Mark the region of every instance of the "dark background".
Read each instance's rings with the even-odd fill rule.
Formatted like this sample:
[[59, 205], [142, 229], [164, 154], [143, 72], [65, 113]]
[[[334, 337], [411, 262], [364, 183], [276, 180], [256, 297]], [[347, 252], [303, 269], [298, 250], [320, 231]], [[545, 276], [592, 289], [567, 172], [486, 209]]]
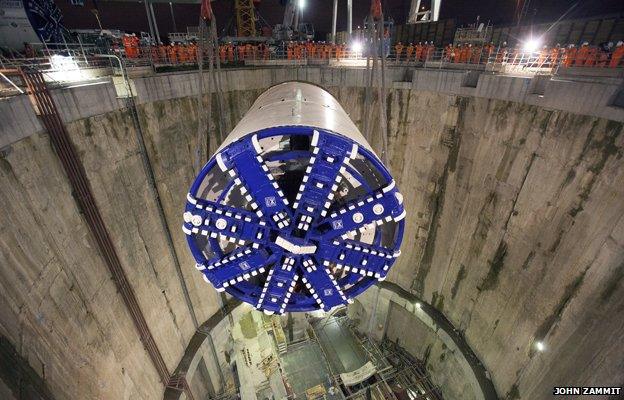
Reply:
[[[122, 2], [85, 0], [85, 6], [72, 6], [68, 0], [54, 0], [64, 14], [64, 25], [69, 28], [97, 28], [97, 22], [90, 10], [97, 7], [104, 28], [119, 29], [130, 32], [149, 31], [144, 4], [137, 2]], [[565, 19], [624, 13], [624, 0], [582, 0], [578, 1], [560, 0], [532, 0], [525, 22], [546, 22], [555, 20], [568, 11]], [[514, 13], [516, 6], [516, 0], [443, 0], [439, 19], [454, 18], [458, 26], [474, 22], [479, 15], [482, 22], [490, 21], [497, 25], [514, 23]], [[317, 34], [317, 39], [324, 40], [325, 34], [331, 31], [331, 24], [333, 0], [306, 0], [303, 20], [314, 24]], [[185, 31], [187, 26], [198, 26], [199, 4], [173, 4], [174, 12], [178, 31]], [[212, 2], [220, 32], [227, 26], [235, 26], [233, 0], [216, 0]], [[258, 9], [259, 15], [271, 26], [282, 21], [284, 9], [279, 0], [261, 0]], [[392, 17], [397, 25], [404, 23], [409, 12], [410, 0], [382, 0], [385, 15]], [[167, 33], [173, 31], [169, 3], [154, 4], [154, 9], [161, 38], [165, 38]], [[353, 21], [354, 29], [361, 24], [370, 7], [370, 0], [353, 0]], [[339, 0], [337, 30], [346, 30], [346, 0]]]

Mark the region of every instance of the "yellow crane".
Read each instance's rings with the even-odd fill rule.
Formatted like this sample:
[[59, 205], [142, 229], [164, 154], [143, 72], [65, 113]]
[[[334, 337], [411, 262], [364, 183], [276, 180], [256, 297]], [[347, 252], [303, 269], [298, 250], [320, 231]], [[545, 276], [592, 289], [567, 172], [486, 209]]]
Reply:
[[256, 37], [256, 23], [254, 5], [254, 0], [235, 0], [235, 8], [237, 27], [237, 37]]

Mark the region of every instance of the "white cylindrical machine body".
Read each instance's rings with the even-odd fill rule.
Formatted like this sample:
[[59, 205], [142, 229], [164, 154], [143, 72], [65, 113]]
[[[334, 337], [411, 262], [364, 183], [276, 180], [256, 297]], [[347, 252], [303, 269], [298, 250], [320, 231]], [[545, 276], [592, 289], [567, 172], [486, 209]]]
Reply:
[[245, 115], [223, 142], [218, 151], [233, 142], [251, 133], [264, 129], [282, 126], [308, 126], [330, 131], [349, 138], [373, 152], [373, 150], [352, 120], [334, 97], [322, 88], [312, 84], [301, 82], [285, 82], [272, 87], [259, 96]]

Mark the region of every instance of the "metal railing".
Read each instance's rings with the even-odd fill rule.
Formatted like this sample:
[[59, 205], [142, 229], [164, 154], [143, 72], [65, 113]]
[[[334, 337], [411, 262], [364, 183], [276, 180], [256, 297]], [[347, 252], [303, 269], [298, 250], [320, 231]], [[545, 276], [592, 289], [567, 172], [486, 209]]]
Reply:
[[[619, 76], [624, 69], [624, 51], [617, 49], [613, 52], [606, 52], [594, 47], [574, 49], [554, 48], [531, 52], [520, 49], [495, 48], [491, 46], [469, 46], [439, 48], [418, 45], [414, 46], [392, 46], [387, 52], [386, 58], [388, 66], [409, 66], [425, 68], [478, 70], [512, 74], [538, 74], [551, 75], [559, 73], [562, 68], [583, 68], [587, 75], [600, 74], [600, 70], [609, 69], [616, 70]], [[285, 46], [245, 45], [221, 45], [214, 55], [224, 68], [266, 65], [315, 65], [366, 66], [367, 54], [362, 51], [354, 51], [343, 46], [310, 43]], [[25, 67], [36, 69], [43, 73], [47, 81], [55, 84], [92, 79], [94, 69], [107, 69], [99, 75], [118, 73], [114, 61], [97, 56], [103, 51], [95, 46], [76, 45], [46, 46], [36, 49], [37, 56], [28, 58], [9, 58], [0, 56], [0, 69], [14, 69]], [[146, 46], [126, 51], [122, 48], [108, 50], [107, 54], [119, 56], [128, 69], [144, 68], [155, 71], [197, 68], [198, 50], [195, 44], [167, 46]], [[9, 82], [0, 78], [0, 95], [16, 94], [15, 86], [21, 86], [17, 81]], [[208, 54], [204, 53], [204, 63], [209, 63]]]
[[[624, 68], [624, 57], [592, 48], [589, 52], [573, 51], [566, 49], [547, 49], [540, 51], [527, 51], [520, 49], [493, 48], [487, 47], [435, 48], [431, 46], [415, 47], [411, 48], [396, 49], [394, 46], [388, 53], [386, 58], [390, 65], [411, 65], [429, 67], [451, 66], [455, 65], [472, 66], [479, 65], [492, 67], [502, 65], [519, 69], [538, 69], [554, 71], [560, 67], [619, 68]], [[359, 61], [366, 60], [366, 53], [328, 45], [307, 46], [302, 44], [288, 48], [283, 47], [235, 46], [223, 45], [215, 55], [224, 66], [238, 66], [266, 62], [281, 61], [292, 64], [303, 63], [313, 64], [346, 61]], [[193, 45], [177, 45], [173, 46], [157, 46], [141, 48], [133, 52], [134, 56], [127, 59], [128, 65], [141, 64], [145, 65], [150, 63], [156, 67], [171, 66], [196, 65], [198, 56], [197, 47]], [[206, 54], [203, 61], [209, 61]]]

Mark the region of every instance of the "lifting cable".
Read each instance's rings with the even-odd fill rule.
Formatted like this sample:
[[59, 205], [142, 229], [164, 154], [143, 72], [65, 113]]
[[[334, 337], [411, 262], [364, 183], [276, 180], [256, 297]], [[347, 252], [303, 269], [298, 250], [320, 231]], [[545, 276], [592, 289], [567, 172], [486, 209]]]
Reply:
[[377, 92], [379, 111], [379, 133], [381, 140], [381, 159], [384, 164], [388, 165], [387, 104], [385, 78], [385, 74], [384, 33], [384, 19], [380, 0], [372, 0], [370, 12], [368, 17], [367, 32], [367, 63], [365, 77], [366, 82], [365, 91], [365, 98], [364, 135], [367, 140], [372, 142], [372, 132], [373, 128], [372, 117], [373, 113], [367, 112], [371, 107], [373, 95], [373, 87], [377, 86]]
[[[389, 167], [388, 160], [387, 114], [386, 97], [385, 74], [384, 29], [384, 19], [381, 4], [381, 0], [372, 0], [368, 21], [367, 44], [370, 50], [367, 53], [367, 67], [365, 76], [366, 81], [365, 111], [371, 108], [372, 94], [373, 87], [376, 83], [379, 109], [379, 134], [381, 137], [381, 159], [384, 164]], [[376, 293], [374, 305], [368, 323], [368, 337], [372, 335], [373, 326], [376, 316], [381, 288], [379, 286]], [[372, 139], [372, 133], [371, 112], [366, 112], [365, 117], [365, 138], [368, 140]], [[379, 63], [379, 71], [376, 70]]]
[[[218, 54], [218, 40], [216, 19], [211, 9], [210, 0], [203, 0], [201, 6], [199, 25], [197, 60], [198, 64], [198, 95], [197, 99], [198, 109], [197, 146], [194, 165], [196, 175], [210, 156], [210, 124], [212, 120], [212, 98], [213, 86], [217, 101], [218, 127], [215, 131], [217, 144], [222, 143], [224, 131], [228, 129], [225, 118], [225, 109], [223, 96], [220, 61]], [[208, 96], [206, 105], [204, 108], [204, 59], [207, 55], [208, 62], [208, 86], [207, 90]], [[206, 109], [206, 116], [203, 115]]]

